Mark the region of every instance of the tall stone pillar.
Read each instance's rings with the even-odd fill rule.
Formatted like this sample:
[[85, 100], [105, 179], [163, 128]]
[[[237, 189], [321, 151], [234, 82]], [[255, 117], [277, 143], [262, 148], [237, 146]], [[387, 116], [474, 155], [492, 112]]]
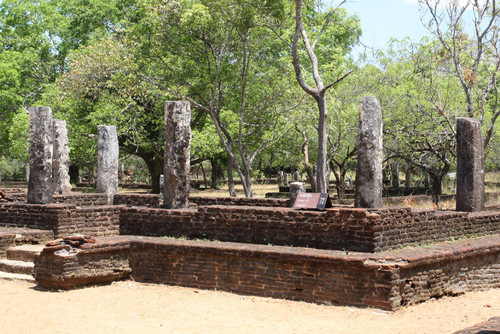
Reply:
[[163, 207], [171, 209], [187, 208], [189, 205], [188, 199], [190, 191], [190, 151], [191, 129], [190, 127], [191, 115], [190, 103], [185, 101], [167, 101], [165, 105], [165, 149], [164, 182], [164, 198]]
[[456, 211], [480, 211], [484, 210], [485, 193], [484, 192], [484, 179], [485, 175], [484, 164], [484, 155], [483, 140], [480, 123], [476, 120], [471, 118], [457, 118], [457, 180]]
[[34, 107], [29, 108], [30, 128], [29, 165], [29, 170], [27, 202], [31, 204], [47, 204], [52, 203], [53, 190], [52, 169], [53, 143], [53, 126], [52, 111], [50, 107]]
[[66, 125], [66, 121], [53, 119], [54, 139], [53, 154], [52, 165], [53, 175], [54, 193], [59, 194], [71, 194], [71, 186], [69, 172], [69, 155], [70, 151], [69, 147], [68, 134]]
[[357, 165], [356, 176], [355, 207], [360, 208], [378, 208], [382, 207], [382, 195], [383, 179], [382, 170], [383, 150], [382, 115], [380, 103], [375, 97], [368, 96], [361, 99], [360, 104], [359, 123], [357, 145]]
[[97, 153], [98, 157], [97, 162], [97, 172], [96, 191], [99, 193], [105, 193], [108, 197], [108, 204], [112, 204], [114, 195], [118, 192], [118, 181], [119, 159], [119, 147], [117, 135], [117, 131], [115, 126], [107, 126], [99, 125], [97, 129]]

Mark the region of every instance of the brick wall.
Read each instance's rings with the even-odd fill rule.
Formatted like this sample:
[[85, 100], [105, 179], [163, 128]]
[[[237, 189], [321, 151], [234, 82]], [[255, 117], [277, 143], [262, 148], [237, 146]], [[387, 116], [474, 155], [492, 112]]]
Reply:
[[96, 244], [85, 244], [77, 248], [55, 253], [43, 252], [35, 258], [35, 278], [42, 286], [70, 288], [76, 286], [105, 282], [126, 277], [129, 273], [135, 281], [176, 285], [198, 288], [223, 290], [243, 294], [332, 304], [375, 307], [385, 309], [393, 309], [448, 294], [455, 294], [467, 291], [500, 287], [500, 235], [446, 243], [427, 248], [408, 249], [374, 254], [302, 248], [218, 242], [195, 241], [145, 237], [128, 237], [98, 238]]
[[[254, 198], [232, 197], [189, 197], [190, 204], [197, 206], [224, 205], [227, 206], [248, 206], [271, 207], [288, 207], [290, 201], [286, 199], [274, 199]], [[135, 194], [124, 193], [115, 195], [113, 204], [133, 206], [159, 207], [159, 194]]]
[[64, 251], [64, 255], [56, 252], [48, 252], [42, 251], [41, 254], [35, 256], [35, 263], [34, 276], [37, 282], [44, 287], [53, 288], [73, 288], [90, 284], [105, 283], [128, 277], [130, 273], [130, 268], [128, 262], [129, 244], [128, 240], [120, 240], [109, 238], [104, 238], [97, 244], [85, 244], [78, 248], [71, 247], [69, 250]]
[[48, 230], [53, 231], [56, 237], [72, 234], [90, 234], [95, 236], [116, 235], [119, 233], [119, 217], [122, 206], [96, 206], [83, 208], [68, 204], [60, 204], [40, 205], [21, 203], [0, 203], [0, 226]]
[[186, 237], [191, 238], [206, 238], [212, 240], [318, 248], [369, 252], [382, 251], [401, 247], [432, 243], [454, 239], [498, 233], [500, 232], [500, 212], [467, 213], [458, 212], [413, 211], [408, 208], [391, 208], [372, 210], [349, 208], [336, 208], [323, 211], [308, 211], [283, 208], [217, 206], [201, 206], [196, 209], [182, 210], [172, 210], [141, 208], [123, 208], [120, 218], [120, 233], [133, 235]]
[[199, 206], [219, 205], [230, 206], [246, 206], [269, 207], [289, 207], [289, 200], [285, 199], [256, 198], [232, 197], [190, 197], [189, 199], [190, 203], [194, 203]]
[[107, 195], [99, 193], [90, 193], [88, 194], [81, 194], [59, 195], [54, 195], [53, 197], [54, 203], [68, 204], [72, 204], [78, 206], [96, 206], [107, 205]]
[[135, 194], [123, 193], [121, 194], [116, 194], [113, 199], [114, 204], [117, 205], [140, 206], [151, 207], [159, 207], [159, 199], [160, 199], [158, 194]]

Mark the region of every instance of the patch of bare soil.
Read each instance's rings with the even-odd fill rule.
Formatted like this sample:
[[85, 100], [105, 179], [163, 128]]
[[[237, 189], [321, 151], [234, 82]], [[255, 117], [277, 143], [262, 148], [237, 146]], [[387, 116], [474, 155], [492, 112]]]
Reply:
[[396, 312], [388, 312], [375, 309], [331, 306], [239, 295], [229, 293], [123, 281], [107, 285], [67, 291], [56, 292], [40, 290], [34, 284], [18, 281], [0, 280], [0, 333], [6, 334], [15, 333], [74, 333], [124, 333], [308, 333], [420, 333], [452, 333], [500, 315], [500, 289], [469, 293], [456, 297], [447, 297], [404, 308]]

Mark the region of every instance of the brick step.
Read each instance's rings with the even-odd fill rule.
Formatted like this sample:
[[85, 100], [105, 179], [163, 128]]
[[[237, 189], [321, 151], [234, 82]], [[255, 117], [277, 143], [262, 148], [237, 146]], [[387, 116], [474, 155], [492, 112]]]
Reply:
[[32, 275], [21, 274], [11, 273], [0, 271], [0, 279], [11, 280], [21, 280], [25, 281], [32, 282], [34, 283], [35, 281]]
[[33, 262], [35, 254], [39, 253], [44, 247], [44, 245], [22, 245], [20, 246], [11, 247], [7, 249], [6, 254], [7, 259], [12, 260], [24, 261], [29, 262]]
[[21, 274], [32, 275], [34, 266], [34, 262], [29, 262], [13, 260], [4, 259], [0, 259], [0, 271], [11, 273]]

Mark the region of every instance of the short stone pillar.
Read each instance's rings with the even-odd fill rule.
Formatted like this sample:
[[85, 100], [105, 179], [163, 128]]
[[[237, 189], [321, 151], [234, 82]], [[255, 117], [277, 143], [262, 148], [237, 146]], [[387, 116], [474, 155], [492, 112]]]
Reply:
[[382, 173], [383, 149], [382, 116], [381, 107], [379, 101], [374, 97], [367, 96], [361, 99], [360, 104], [359, 123], [357, 145], [357, 167], [356, 174], [355, 207], [360, 208], [378, 208], [382, 207], [383, 174]]
[[300, 173], [297, 171], [296, 170], [293, 174], [293, 181], [295, 182], [299, 182], [300, 180]]
[[290, 184], [290, 207], [294, 207], [293, 206], [298, 195], [300, 193], [306, 192], [306, 188], [305, 183], [301, 182], [293, 182], [291, 183]]
[[50, 204], [53, 200], [52, 160], [53, 156], [53, 124], [52, 111], [50, 107], [34, 107], [29, 108], [30, 130], [29, 161], [29, 175], [28, 182], [27, 203], [34, 204]]
[[163, 206], [164, 198], [164, 176], [165, 175], [161, 174], [159, 180], [160, 193], [159, 196], [159, 202], [160, 206]]
[[471, 118], [457, 118], [457, 172], [456, 211], [480, 211], [484, 210], [485, 195], [484, 190], [484, 179], [485, 175], [484, 164], [484, 155], [483, 140], [480, 123], [476, 120]]
[[69, 155], [70, 151], [69, 147], [68, 134], [66, 125], [66, 121], [63, 120], [53, 119], [54, 140], [52, 166], [53, 175], [54, 193], [59, 194], [70, 194], [72, 186], [71, 187], [69, 172]]
[[288, 173], [285, 173], [284, 176], [283, 181], [283, 185], [286, 186], [284, 187], [289, 186], [289, 177]]
[[118, 192], [118, 182], [119, 160], [119, 147], [117, 135], [117, 131], [115, 126], [109, 126], [99, 125], [97, 129], [97, 152], [98, 156], [97, 163], [97, 176], [96, 191], [99, 193], [105, 193], [108, 197], [108, 204], [112, 204], [114, 195]]
[[164, 190], [164, 199], [163, 208], [174, 209], [187, 208], [189, 205], [188, 199], [190, 191], [190, 151], [191, 129], [190, 127], [191, 115], [190, 103], [185, 101], [167, 101], [165, 105], [165, 141]]
[[284, 177], [284, 173], [283, 171], [279, 171], [278, 174], [278, 186], [282, 186], [283, 184]]

